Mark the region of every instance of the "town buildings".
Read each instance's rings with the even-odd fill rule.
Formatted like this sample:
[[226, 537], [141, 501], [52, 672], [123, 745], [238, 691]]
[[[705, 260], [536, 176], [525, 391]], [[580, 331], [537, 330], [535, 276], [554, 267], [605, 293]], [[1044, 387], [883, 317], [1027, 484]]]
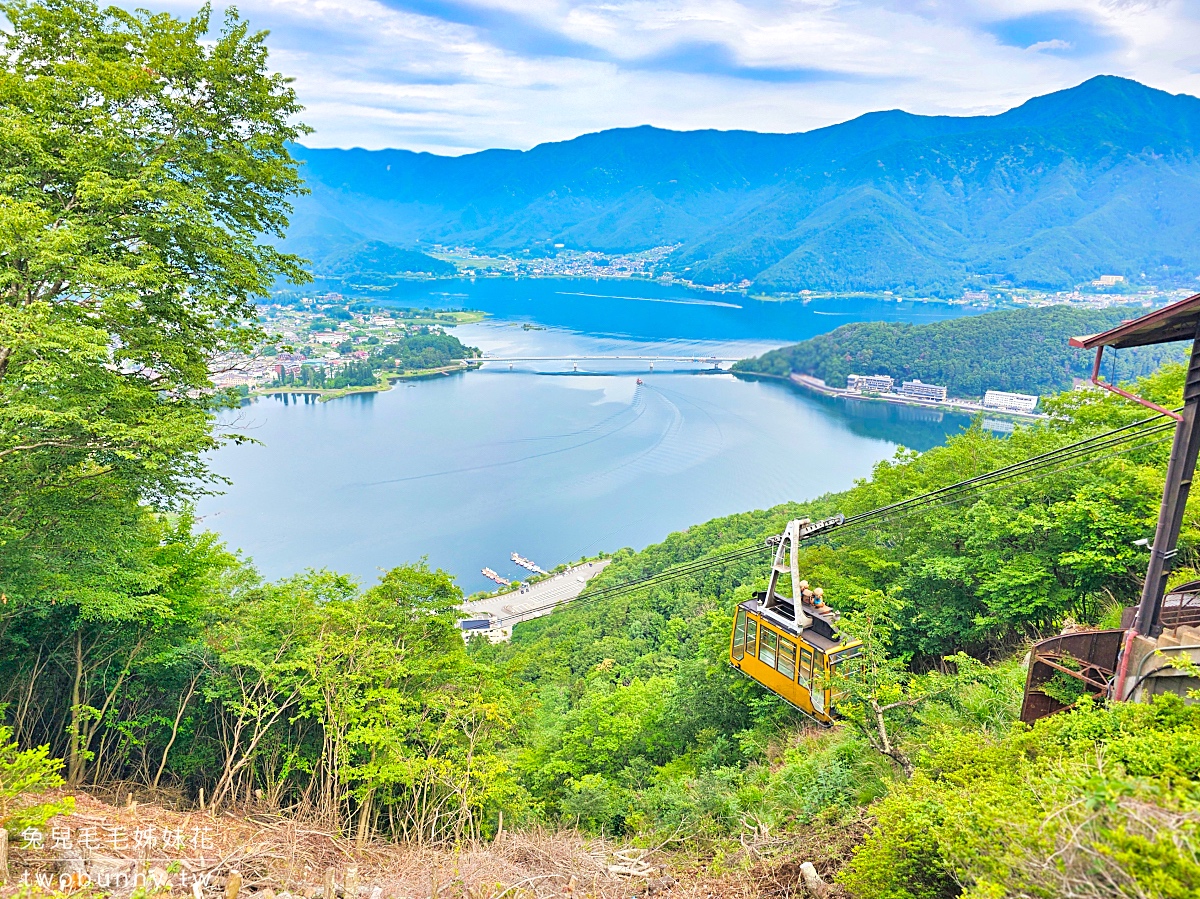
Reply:
[[985, 408], [1027, 414], [1033, 412], [1039, 400], [1037, 396], [993, 390], [988, 390], [985, 394], [983, 404]]
[[929, 400], [937, 402], [944, 402], [947, 397], [947, 387], [923, 383], [918, 379], [902, 382], [901, 394], [916, 399]]
[[[921, 379], [903, 380], [898, 390], [893, 377], [885, 374], [868, 375], [852, 374], [847, 376], [846, 393], [854, 393], [876, 395], [894, 402], [906, 400], [944, 405], [969, 411], [981, 411], [988, 410], [1023, 415], [1032, 415], [1039, 402], [1038, 396], [988, 389], [981, 404], [978, 400], [949, 399], [947, 386], [924, 383]], [[825, 382], [813, 380], [823, 386]]]
[[852, 374], [847, 377], [847, 389], [861, 393], [870, 392], [878, 392], [883, 393], [892, 392], [894, 388], [894, 379], [890, 376], [881, 374], [871, 375], [864, 375]]

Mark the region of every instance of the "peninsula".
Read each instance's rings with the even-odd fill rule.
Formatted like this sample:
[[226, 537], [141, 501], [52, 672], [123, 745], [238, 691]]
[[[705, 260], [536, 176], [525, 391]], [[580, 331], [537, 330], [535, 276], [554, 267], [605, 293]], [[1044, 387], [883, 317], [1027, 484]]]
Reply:
[[255, 393], [300, 393], [326, 400], [349, 394], [387, 390], [395, 380], [445, 375], [475, 367], [480, 350], [466, 346], [445, 330], [460, 324], [482, 321], [485, 313], [473, 311], [393, 308], [363, 303], [348, 303], [337, 293], [302, 300], [289, 304], [277, 303], [262, 307], [260, 322], [265, 340], [255, 353], [223, 359], [211, 376], [217, 389], [232, 389], [245, 396]]

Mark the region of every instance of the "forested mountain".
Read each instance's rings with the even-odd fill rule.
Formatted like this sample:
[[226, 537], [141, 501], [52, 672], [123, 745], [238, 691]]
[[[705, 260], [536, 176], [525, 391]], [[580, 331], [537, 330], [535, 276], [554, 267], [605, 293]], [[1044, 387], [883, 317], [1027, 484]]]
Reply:
[[[819, 377], [832, 387], [845, 387], [848, 374], [888, 374], [897, 380], [917, 379], [947, 387], [950, 397], [981, 397], [989, 388], [1037, 395], [1070, 389], [1074, 378], [1090, 377], [1095, 354], [1069, 347], [1070, 337], [1102, 332], [1146, 311], [1129, 307], [1094, 309], [1060, 306], [999, 311], [920, 325], [896, 322], [863, 322], [844, 325], [834, 331], [734, 364], [734, 372], [780, 376], [796, 373]], [[1180, 357], [1183, 351], [1177, 346], [1165, 345], [1107, 352], [1103, 373], [1110, 380], [1127, 380], [1151, 373], [1166, 360]]]
[[969, 284], [1005, 283], [1060, 288], [1112, 272], [1137, 280], [1181, 282], [1200, 275], [1200, 226], [1191, 212], [1200, 205], [1200, 99], [1158, 91], [1129, 80], [1104, 75], [994, 116], [928, 118], [892, 109], [806, 133], [678, 132], [646, 127], [610, 130], [520, 151], [495, 149], [454, 158], [399, 150], [374, 151], [297, 148], [312, 195], [299, 201], [291, 233], [298, 240], [353, 244], [369, 237], [404, 246], [459, 242], [490, 250], [544, 252], [561, 242], [568, 248], [618, 252], [678, 244], [669, 267], [703, 284], [751, 280], [758, 289], [908, 290], [950, 294]]
[[353, 240], [349, 242], [315, 237], [288, 243], [288, 249], [305, 257], [309, 262], [310, 271], [317, 278], [342, 281], [351, 287], [360, 281], [378, 285], [397, 275], [453, 275], [456, 270], [455, 265], [416, 250], [406, 249], [378, 240]]

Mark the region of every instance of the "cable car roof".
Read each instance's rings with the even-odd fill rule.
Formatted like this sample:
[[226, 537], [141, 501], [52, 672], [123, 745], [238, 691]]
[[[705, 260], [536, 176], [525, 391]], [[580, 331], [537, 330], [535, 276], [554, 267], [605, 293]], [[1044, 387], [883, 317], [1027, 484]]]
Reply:
[[1100, 347], [1124, 348], [1159, 344], [1196, 338], [1200, 323], [1200, 293], [1168, 305], [1139, 318], [1127, 321], [1105, 332], [1093, 335], [1071, 338], [1070, 346], [1088, 349]]
[[[773, 614], [762, 606], [757, 598], [744, 601], [739, 604], [740, 608], [768, 622], [774, 627], [787, 634], [804, 641], [814, 648], [827, 653], [836, 651], [845, 642], [839, 639], [832, 639], [820, 633], [814, 628], [803, 629], [797, 628], [793, 622], [789, 622], [780, 615]], [[811, 616], [821, 615], [826, 619], [830, 613], [823, 613], [805, 603], [803, 608]]]

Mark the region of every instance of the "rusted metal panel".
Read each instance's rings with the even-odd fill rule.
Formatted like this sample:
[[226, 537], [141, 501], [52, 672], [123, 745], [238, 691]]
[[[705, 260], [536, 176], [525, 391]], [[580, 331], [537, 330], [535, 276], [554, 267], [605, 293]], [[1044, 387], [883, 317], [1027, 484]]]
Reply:
[[1191, 581], [1175, 588], [1164, 597], [1159, 621], [1166, 630], [1184, 626], [1200, 626], [1200, 581]]
[[1078, 631], [1040, 641], [1032, 646], [1026, 687], [1020, 720], [1030, 724], [1043, 717], [1067, 708], [1071, 705], [1041, 690], [1052, 681], [1074, 688], [1080, 695], [1105, 696], [1114, 674], [1125, 631], [1121, 629]]

